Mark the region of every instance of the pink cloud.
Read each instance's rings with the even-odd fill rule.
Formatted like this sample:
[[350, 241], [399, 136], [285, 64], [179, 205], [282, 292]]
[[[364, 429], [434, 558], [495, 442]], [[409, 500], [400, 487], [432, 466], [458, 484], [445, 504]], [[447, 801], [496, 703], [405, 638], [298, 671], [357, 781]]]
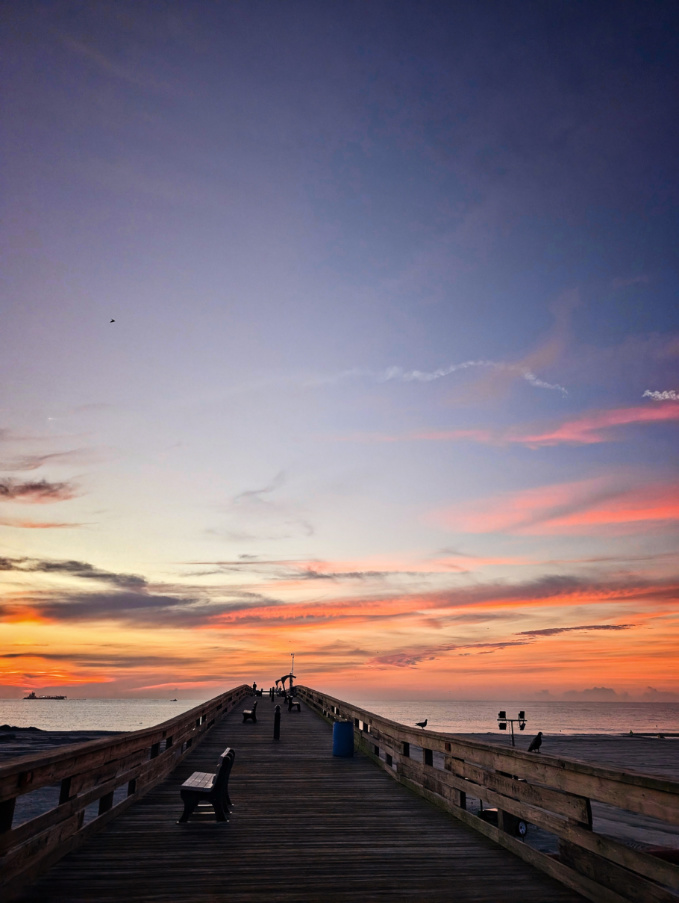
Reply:
[[467, 441], [498, 445], [517, 444], [535, 448], [567, 444], [576, 445], [588, 445], [614, 441], [620, 437], [620, 428], [653, 423], [679, 421], [679, 404], [669, 403], [664, 405], [638, 406], [594, 411], [540, 427], [522, 427], [503, 430], [482, 428], [425, 430], [403, 434], [365, 433], [334, 437], [346, 441], [381, 442], [415, 441]]
[[653, 484], [626, 490], [601, 478], [554, 485], [519, 491], [484, 500], [434, 513], [432, 520], [449, 528], [474, 533], [504, 532], [524, 534], [542, 534], [587, 533], [606, 527], [609, 534], [649, 528], [679, 520], [679, 489], [665, 484]]
[[594, 444], [613, 440], [614, 436], [611, 431], [618, 427], [647, 423], [679, 420], [679, 404], [660, 407], [639, 406], [593, 412], [564, 422], [555, 428], [514, 434], [505, 434], [502, 441], [525, 444], [532, 447], [563, 444]]

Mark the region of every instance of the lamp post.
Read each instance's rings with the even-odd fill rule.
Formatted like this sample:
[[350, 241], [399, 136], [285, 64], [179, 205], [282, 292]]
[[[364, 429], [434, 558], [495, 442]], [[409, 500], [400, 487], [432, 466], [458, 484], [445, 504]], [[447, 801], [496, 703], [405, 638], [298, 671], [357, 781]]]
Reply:
[[514, 723], [518, 722], [520, 731], [524, 731], [526, 724], [525, 710], [519, 711], [517, 718], [507, 718], [506, 714], [506, 710], [501, 710], [498, 714], [498, 726], [500, 730], [506, 730], [508, 722], [511, 726], [511, 732], [512, 746], [515, 747]]

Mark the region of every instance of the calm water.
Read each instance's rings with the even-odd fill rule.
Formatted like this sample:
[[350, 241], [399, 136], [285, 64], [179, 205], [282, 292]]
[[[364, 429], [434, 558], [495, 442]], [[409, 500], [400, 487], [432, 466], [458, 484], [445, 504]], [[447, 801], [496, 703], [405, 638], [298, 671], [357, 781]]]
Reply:
[[[527, 722], [525, 732], [536, 733], [539, 729], [544, 733], [583, 734], [587, 733], [616, 734], [635, 732], [679, 732], [679, 703], [587, 702], [529, 702], [522, 704], [499, 702], [465, 702], [433, 701], [383, 702], [366, 700], [361, 706], [395, 721], [411, 725], [428, 718], [427, 729], [453, 733], [500, 733], [497, 726], [498, 710], [505, 710], [508, 718], [516, 718], [521, 707], [525, 710]], [[514, 724], [515, 731], [519, 734], [519, 726]]]
[[[412, 725], [427, 718], [429, 730], [456, 733], [497, 733], [497, 712], [505, 708], [509, 717], [516, 717], [521, 706], [525, 709], [527, 721], [526, 732], [562, 733], [567, 734], [590, 733], [618, 734], [634, 732], [679, 732], [679, 703], [585, 702], [530, 702], [523, 705], [503, 702], [478, 702], [426, 701], [388, 702], [354, 698], [352, 702], [375, 713], [404, 724]], [[155, 699], [73, 699], [57, 701], [0, 699], [0, 723], [21, 727], [33, 726], [46, 730], [135, 730], [161, 723], [199, 704], [202, 699], [182, 700], [177, 702]]]
[[62, 700], [34, 700], [0, 699], [0, 723], [20, 727], [32, 726], [45, 730], [98, 730], [131, 731], [153, 726], [168, 720], [198, 705], [204, 699], [180, 700], [174, 703], [164, 699], [111, 699], [97, 698], [83, 699], [73, 698]]

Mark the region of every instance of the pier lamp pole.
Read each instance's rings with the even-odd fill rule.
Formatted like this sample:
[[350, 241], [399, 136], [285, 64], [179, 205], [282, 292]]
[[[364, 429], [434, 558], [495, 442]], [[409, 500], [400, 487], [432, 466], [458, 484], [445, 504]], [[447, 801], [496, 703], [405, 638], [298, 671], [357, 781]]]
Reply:
[[518, 717], [513, 719], [506, 716], [506, 710], [501, 710], [498, 714], [498, 726], [500, 730], [507, 730], [507, 723], [509, 723], [511, 727], [511, 734], [512, 746], [515, 747], [514, 723], [518, 722], [520, 731], [525, 730], [526, 722], [525, 711], [521, 710], [518, 714]]

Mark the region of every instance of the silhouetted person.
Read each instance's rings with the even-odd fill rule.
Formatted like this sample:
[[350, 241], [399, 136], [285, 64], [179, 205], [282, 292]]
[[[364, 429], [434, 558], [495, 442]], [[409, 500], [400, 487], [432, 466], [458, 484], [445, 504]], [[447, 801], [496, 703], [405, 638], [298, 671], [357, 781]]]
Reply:
[[428, 720], [429, 719], [426, 719], [422, 722], [419, 722], [415, 724], [423, 729], [427, 726]]
[[540, 748], [542, 743], [542, 732], [540, 731], [531, 742], [528, 748], [528, 751], [533, 751], [540, 752]]

